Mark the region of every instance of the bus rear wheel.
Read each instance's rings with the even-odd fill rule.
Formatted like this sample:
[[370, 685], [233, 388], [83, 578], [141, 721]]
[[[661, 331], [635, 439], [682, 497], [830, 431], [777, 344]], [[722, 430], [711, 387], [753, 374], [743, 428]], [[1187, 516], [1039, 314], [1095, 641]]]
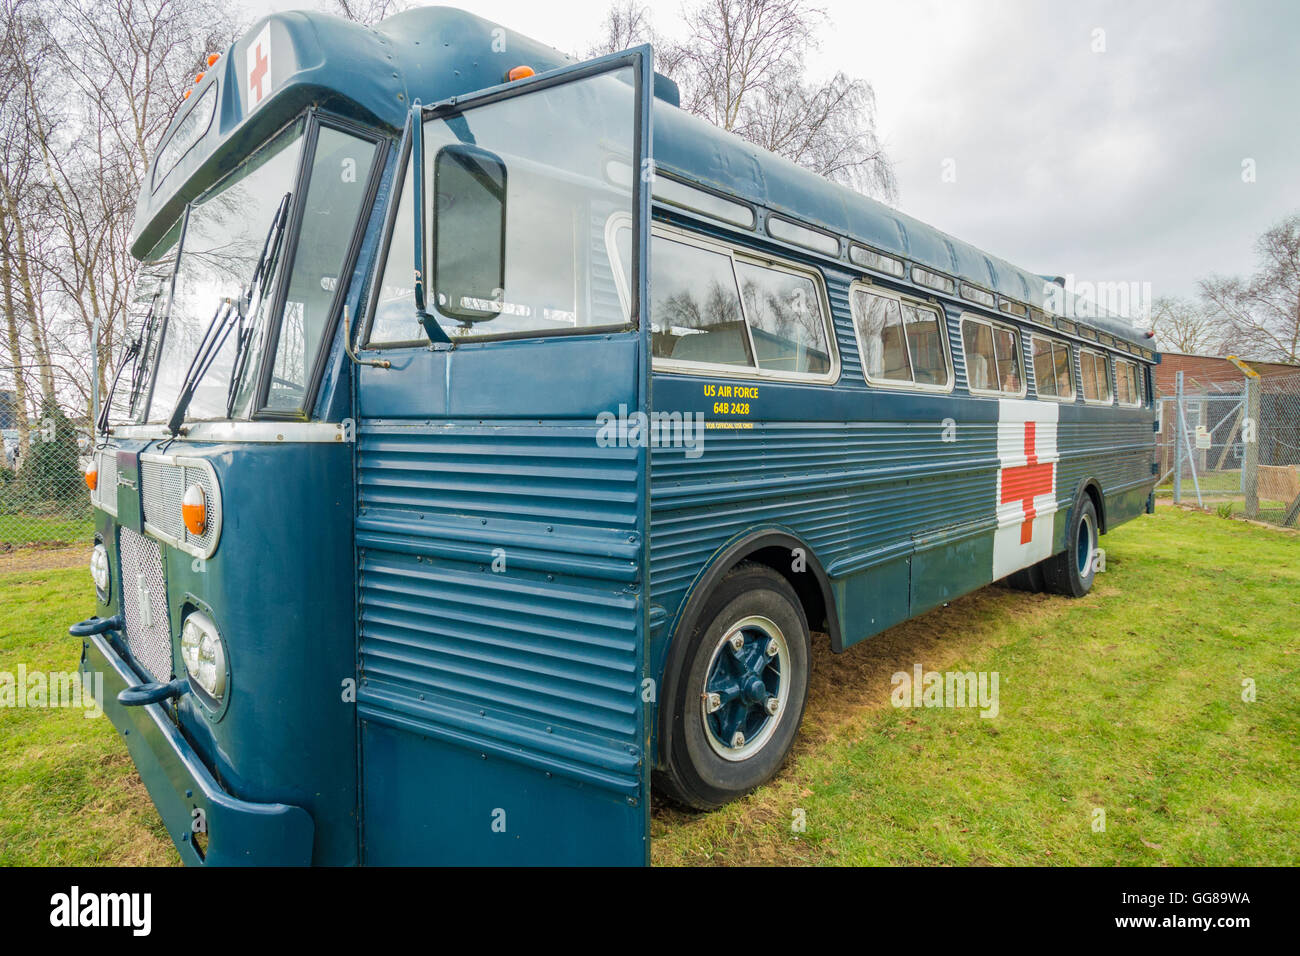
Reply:
[[796, 737], [807, 697], [811, 642], [806, 616], [792, 586], [777, 572], [759, 564], [743, 563], [726, 575], [708, 599], [681, 658], [681, 672], [663, 715], [668, 757], [664, 769], [655, 773], [656, 786], [675, 801], [698, 810], [717, 808], [771, 779], [787, 759]]
[[1091, 498], [1085, 495], [1074, 509], [1067, 535], [1067, 546], [1066, 550], [1042, 562], [1043, 579], [1046, 590], [1071, 597], [1082, 597], [1090, 591], [1095, 578], [1099, 528], [1095, 506]]

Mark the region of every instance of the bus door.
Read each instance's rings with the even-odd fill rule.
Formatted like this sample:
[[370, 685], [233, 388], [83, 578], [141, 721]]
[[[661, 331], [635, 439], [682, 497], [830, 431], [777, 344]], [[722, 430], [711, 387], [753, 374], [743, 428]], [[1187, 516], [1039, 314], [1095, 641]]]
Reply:
[[[357, 523], [363, 860], [372, 864], [642, 864], [648, 860], [647, 712], [656, 694], [647, 677], [647, 452], [640, 424], [649, 404], [649, 324], [637, 319], [645, 296], [648, 223], [650, 49], [643, 47], [412, 111], [389, 233], [358, 354]], [[633, 255], [617, 254], [632, 233]]]

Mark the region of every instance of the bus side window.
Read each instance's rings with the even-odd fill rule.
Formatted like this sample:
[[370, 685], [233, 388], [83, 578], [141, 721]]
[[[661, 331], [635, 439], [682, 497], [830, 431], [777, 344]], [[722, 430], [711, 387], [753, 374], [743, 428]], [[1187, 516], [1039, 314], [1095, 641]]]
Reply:
[[896, 297], [863, 288], [854, 288], [849, 299], [865, 378], [872, 383], [914, 385], [930, 388], [948, 388], [952, 381], [940, 313], [928, 306], [903, 301]]
[[804, 374], [826, 374], [832, 366], [817, 286], [810, 277], [744, 262], [736, 262], [736, 271], [758, 361], [760, 368]]
[[1059, 397], [1073, 400], [1075, 395], [1072, 372], [1071, 350], [1068, 344], [1062, 343], [1054, 343], [1053, 348], [1056, 367], [1056, 393]]
[[1008, 395], [1023, 395], [1025, 391], [1019, 333], [1014, 328], [993, 324], [982, 319], [967, 317], [962, 320], [962, 334], [967, 367], [968, 387], [972, 390]]
[[853, 312], [861, 348], [863, 368], [867, 378], [894, 382], [911, 383], [913, 379], [910, 359], [905, 344], [900, 301], [893, 297], [880, 295], [864, 290], [857, 290], [853, 297]]
[[1045, 337], [1035, 333], [1030, 336], [1031, 340], [1032, 360], [1037, 393], [1038, 397], [1051, 397], [1068, 401], [1074, 398], [1073, 380], [1070, 370], [1070, 348], [1066, 343]]
[[413, 211], [412, 164], [408, 158], [404, 183], [395, 214], [390, 242], [378, 291], [369, 340], [371, 347], [402, 343], [423, 343], [427, 341], [416, 314], [414, 304], [414, 239], [412, 227]]
[[754, 363], [731, 260], [727, 254], [654, 235], [652, 239], [652, 272], [650, 314], [652, 326], [652, 351], [655, 358], [702, 363], [753, 367]]
[[964, 320], [962, 324], [962, 334], [965, 353], [969, 388], [987, 391], [996, 390], [996, 359], [994, 351], [991, 328], [987, 324]]
[[1105, 355], [1085, 349], [1080, 349], [1080, 363], [1082, 378], [1083, 393], [1085, 401], [1109, 404], [1111, 400], [1109, 381], [1107, 373], [1107, 360]]
[[1052, 341], [1033, 334], [1031, 340], [1033, 369], [1038, 396], [1059, 397]]

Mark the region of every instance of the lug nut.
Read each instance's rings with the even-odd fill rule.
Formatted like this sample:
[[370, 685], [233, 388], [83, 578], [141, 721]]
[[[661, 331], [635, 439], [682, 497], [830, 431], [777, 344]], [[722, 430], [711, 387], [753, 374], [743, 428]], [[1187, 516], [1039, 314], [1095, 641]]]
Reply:
[[705, 696], [706, 709], [708, 713], [713, 713], [720, 709], [722, 705], [721, 699], [719, 693], [707, 693]]
[[732, 735], [731, 746], [734, 748], [742, 747], [745, 743], [745, 738], [742, 732], [737, 731]]
[[765, 651], [768, 657], [775, 657], [779, 652], [779, 647], [775, 639], [770, 639], [766, 646]]
[[732, 649], [736, 653], [740, 653], [744, 647], [744, 638], [740, 633], [736, 633], [728, 639]]
[[766, 699], [765, 708], [767, 713], [772, 716], [776, 716], [779, 709], [779, 702], [778, 698], [774, 696], [771, 696]]

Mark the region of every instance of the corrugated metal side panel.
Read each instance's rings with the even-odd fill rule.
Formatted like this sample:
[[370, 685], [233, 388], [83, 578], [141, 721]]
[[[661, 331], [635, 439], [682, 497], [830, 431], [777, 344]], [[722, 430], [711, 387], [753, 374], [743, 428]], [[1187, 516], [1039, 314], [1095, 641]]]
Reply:
[[[789, 528], [806, 540], [831, 575], [848, 575], [911, 552], [914, 536], [973, 522], [987, 522], [990, 534], [995, 522], [996, 422], [959, 422], [957, 442], [943, 442], [938, 421], [854, 423], [756, 423], [752, 430], [708, 430], [704, 454], [692, 461], [679, 449], [653, 449], [651, 461], [651, 599], [669, 622], [677, 615], [688, 586], [708, 559], [729, 540], [751, 529], [778, 526]], [[1106, 424], [1060, 423], [1057, 488], [1060, 507], [1068, 507], [1078, 480], [1095, 476], [1108, 494], [1150, 481], [1151, 431], [1145, 423]]]
[[636, 449], [599, 447], [594, 424], [445, 423], [429, 424], [365, 421], [358, 435], [361, 709], [362, 717], [521, 760], [582, 781], [636, 794], [638, 783], [637, 713], [639, 703], [637, 477]]
[[1149, 422], [1099, 424], [1086, 422], [1063, 422], [1058, 424], [1057, 446], [1061, 457], [1058, 467], [1058, 491], [1065, 499], [1062, 504], [1069, 504], [1069, 498], [1080, 481], [1090, 477], [1097, 479], [1106, 495], [1128, 490], [1136, 486], [1154, 482], [1150, 467], [1154, 457], [1154, 435]]
[[[652, 601], [674, 614], [686, 587], [709, 556], [731, 538], [751, 528], [780, 526], [792, 529], [810, 544], [825, 568], [870, 563], [873, 553], [884, 560], [888, 546], [907, 541], [916, 532], [988, 517], [992, 530], [996, 427], [995, 423], [963, 424], [961, 442], [940, 442], [940, 424], [931, 421], [836, 424], [758, 422], [752, 431], [707, 431], [705, 453], [693, 461], [674, 448], [653, 450], [651, 478], [652, 512], [651, 571]], [[909, 481], [915, 490], [902, 493]]]

